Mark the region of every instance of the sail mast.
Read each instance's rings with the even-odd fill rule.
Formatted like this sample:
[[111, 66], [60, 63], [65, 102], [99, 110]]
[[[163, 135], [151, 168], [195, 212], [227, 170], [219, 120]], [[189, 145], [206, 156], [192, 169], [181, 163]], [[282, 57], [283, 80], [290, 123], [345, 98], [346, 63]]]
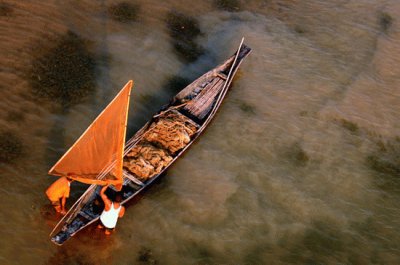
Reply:
[[[123, 161], [125, 145], [126, 137], [127, 122], [129, 110], [129, 106], [130, 100], [131, 89], [129, 89], [127, 102], [126, 107], [126, 113], [123, 126], [124, 130], [123, 136], [122, 139], [122, 144], [121, 142], [122, 147], [120, 150], [119, 160], [117, 160], [116, 166], [118, 174], [121, 174], [118, 176], [121, 180], [121, 182], [120, 184], [116, 184], [115, 186], [117, 190], [121, 190], [122, 189], [123, 177]], [[133, 81], [130, 81], [132, 86]]]

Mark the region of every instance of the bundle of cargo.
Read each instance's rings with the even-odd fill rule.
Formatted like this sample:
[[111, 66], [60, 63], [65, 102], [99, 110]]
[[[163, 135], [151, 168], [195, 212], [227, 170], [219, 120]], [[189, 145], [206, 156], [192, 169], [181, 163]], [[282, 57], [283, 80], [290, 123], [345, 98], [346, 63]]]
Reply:
[[172, 159], [165, 150], [157, 148], [150, 144], [143, 143], [139, 143], [125, 156], [123, 166], [129, 171], [135, 175], [139, 179], [143, 181], [148, 179], [161, 172], [164, 167], [168, 165], [168, 164]]
[[198, 126], [192, 120], [176, 111], [170, 111], [160, 116], [159, 120], [153, 123], [150, 127], [148, 132], [144, 137], [147, 141], [160, 145], [167, 150], [172, 154], [186, 146], [190, 141], [192, 136], [196, 133]]

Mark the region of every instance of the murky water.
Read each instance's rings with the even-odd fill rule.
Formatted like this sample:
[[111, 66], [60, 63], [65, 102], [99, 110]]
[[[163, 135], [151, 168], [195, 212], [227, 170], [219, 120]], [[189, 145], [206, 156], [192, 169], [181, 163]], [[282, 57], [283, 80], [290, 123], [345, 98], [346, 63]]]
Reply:
[[[75, 1], [67, 3], [56, 1], [16, 1], [2, 0], [0, 4], [1, 151], [0, 264], [400, 264], [400, 67], [400, 3], [395, 0], [380, 1], [356, 0], [318, 1], [275, 0], [263, 1], [125, 1]], [[125, 217], [119, 221], [116, 233], [108, 239], [92, 227], [60, 247], [53, 245], [47, 236], [58, 219], [50, 209], [43, 192], [55, 178], [46, 175], [47, 171], [76, 139], [129, 78], [135, 80], [129, 122], [130, 136], [184, 84], [233, 54], [243, 35], [253, 52], [244, 63], [219, 113], [199, 141], [169, 170], [168, 174], [153, 186], [138, 200], [129, 204]], [[86, 186], [73, 183], [72, 197], [76, 199]], [[188, 30], [174, 31], [174, 26], [184, 22]]]

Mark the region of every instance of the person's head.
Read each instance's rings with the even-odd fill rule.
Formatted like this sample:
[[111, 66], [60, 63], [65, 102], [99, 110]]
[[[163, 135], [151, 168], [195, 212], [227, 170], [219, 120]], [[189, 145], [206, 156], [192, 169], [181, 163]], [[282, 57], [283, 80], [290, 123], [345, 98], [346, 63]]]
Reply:
[[122, 201], [122, 197], [120, 193], [117, 193], [114, 199], [114, 201], [120, 203]]

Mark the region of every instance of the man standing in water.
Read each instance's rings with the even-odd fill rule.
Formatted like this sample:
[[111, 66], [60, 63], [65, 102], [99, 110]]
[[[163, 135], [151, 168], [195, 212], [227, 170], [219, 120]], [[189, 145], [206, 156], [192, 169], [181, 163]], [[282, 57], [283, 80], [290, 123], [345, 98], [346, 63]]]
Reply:
[[100, 217], [101, 224], [98, 225], [98, 228], [103, 228], [104, 225], [105, 229], [105, 234], [107, 235], [111, 234], [111, 231], [113, 231], [117, 223], [118, 218], [120, 218], [124, 215], [125, 209], [120, 203], [122, 200], [121, 196], [118, 192], [116, 195], [114, 201], [111, 201], [105, 194], [105, 192], [108, 186], [104, 186], [101, 190], [100, 195], [103, 201], [105, 206], [103, 211]]
[[66, 204], [66, 200], [69, 196], [70, 192], [70, 185], [73, 180], [71, 178], [65, 177], [61, 177], [53, 183], [46, 191], [46, 194], [51, 203], [57, 212], [64, 214], [66, 213], [65, 204]]

